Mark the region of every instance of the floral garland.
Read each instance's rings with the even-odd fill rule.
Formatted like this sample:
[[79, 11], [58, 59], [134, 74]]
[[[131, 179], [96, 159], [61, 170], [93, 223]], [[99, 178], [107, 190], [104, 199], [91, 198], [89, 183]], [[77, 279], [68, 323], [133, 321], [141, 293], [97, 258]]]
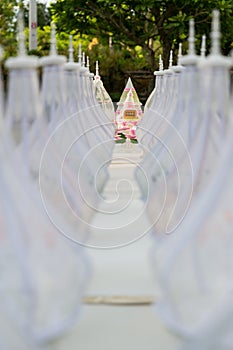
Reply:
[[136, 128], [137, 122], [132, 121], [126, 122], [128, 121], [123, 121], [121, 122], [116, 122], [116, 123], [115, 142], [118, 143], [124, 143], [128, 138], [131, 142], [132, 143], [138, 143], [136, 136]]

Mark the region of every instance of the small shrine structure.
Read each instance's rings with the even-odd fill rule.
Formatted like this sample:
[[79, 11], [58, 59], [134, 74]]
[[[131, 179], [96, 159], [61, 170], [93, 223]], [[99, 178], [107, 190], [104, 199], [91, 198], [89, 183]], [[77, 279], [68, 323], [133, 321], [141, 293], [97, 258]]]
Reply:
[[142, 119], [143, 113], [141, 107], [141, 102], [140, 102], [136, 91], [134, 87], [130, 78], [129, 78], [122, 94], [120, 100], [117, 104], [117, 109], [115, 114], [116, 132], [115, 139], [119, 141], [121, 140], [123, 141], [128, 138], [136, 141], [136, 134], [135, 132], [137, 123]]

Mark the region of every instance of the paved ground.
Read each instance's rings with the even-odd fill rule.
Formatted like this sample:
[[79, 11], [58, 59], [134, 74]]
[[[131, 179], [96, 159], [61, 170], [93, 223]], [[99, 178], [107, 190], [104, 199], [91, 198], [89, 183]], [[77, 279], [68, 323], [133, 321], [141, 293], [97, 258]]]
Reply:
[[[144, 204], [140, 199], [140, 193], [134, 178], [135, 166], [142, 156], [137, 146], [133, 148], [116, 147], [112, 164], [109, 166], [110, 178], [104, 191], [103, 195], [105, 199], [100, 207], [103, 213], [98, 213], [92, 221], [93, 228], [89, 243], [98, 247], [114, 247], [121, 244], [125, 246], [112, 249], [100, 249], [86, 248], [93, 267], [93, 275], [87, 291], [87, 296], [123, 296], [132, 297], [143, 296], [156, 299], [156, 292], [149, 257], [152, 246], [152, 239], [147, 232], [149, 225], [145, 212]], [[151, 305], [84, 305], [77, 325], [67, 334], [52, 344], [50, 350], [65, 350], [69, 349], [92, 350], [96, 349], [107, 350], [150, 350], [154, 349], [163, 350], [175, 349], [180, 340], [168, 333], [156, 316], [155, 310], [156, 306]]]

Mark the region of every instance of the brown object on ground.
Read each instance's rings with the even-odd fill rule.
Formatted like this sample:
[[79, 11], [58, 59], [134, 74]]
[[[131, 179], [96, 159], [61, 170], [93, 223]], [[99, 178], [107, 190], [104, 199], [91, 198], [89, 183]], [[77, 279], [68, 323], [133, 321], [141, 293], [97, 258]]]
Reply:
[[116, 295], [114, 296], [87, 296], [83, 298], [83, 303], [86, 304], [96, 304], [102, 305], [100, 304], [111, 305], [119, 305], [123, 306], [134, 305], [134, 306], [139, 305], [149, 305], [154, 303], [155, 301], [154, 297], [150, 296], [132, 296], [120, 295]]

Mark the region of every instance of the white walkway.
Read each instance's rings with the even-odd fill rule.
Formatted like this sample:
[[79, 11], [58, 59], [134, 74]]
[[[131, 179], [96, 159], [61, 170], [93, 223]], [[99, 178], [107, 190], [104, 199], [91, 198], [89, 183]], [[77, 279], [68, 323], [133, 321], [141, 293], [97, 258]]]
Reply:
[[[125, 246], [112, 249], [100, 249], [86, 248], [93, 267], [93, 276], [88, 288], [87, 297], [91, 300], [95, 297], [102, 297], [102, 302], [106, 297], [110, 297], [110, 304], [84, 304], [82, 314], [75, 327], [67, 334], [52, 344], [49, 350], [120, 350], [175, 350], [180, 341], [168, 332], [157, 318], [153, 304], [135, 305], [117, 305], [111, 304], [115, 297], [128, 298], [124, 301], [132, 302], [134, 297], [142, 296], [145, 301], [156, 300], [156, 292], [154, 288], [153, 274], [151, 270], [149, 256], [151, 248], [151, 237], [146, 232], [149, 226], [144, 210], [144, 205], [140, 198], [140, 194], [133, 175], [136, 164], [140, 159], [137, 145], [132, 145], [132, 148], [124, 150], [121, 145], [117, 145], [113, 161], [110, 167], [110, 178], [104, 192], [106, 202], [101, 206], [101, 210], [112, 208], [115, 214], [98, 213], [91, 224], [96, 225], [89, 243], [99, 246], [108, 247], [126, 244], [135, 239], [135, 241]], [[117, 197], [115, 187], [118, 180], [126, 178], [128, 182], [122, 181], [118, 186], [119, 200], [112, 203]], [[145, 234], [140, 239], [141, 234]]]

